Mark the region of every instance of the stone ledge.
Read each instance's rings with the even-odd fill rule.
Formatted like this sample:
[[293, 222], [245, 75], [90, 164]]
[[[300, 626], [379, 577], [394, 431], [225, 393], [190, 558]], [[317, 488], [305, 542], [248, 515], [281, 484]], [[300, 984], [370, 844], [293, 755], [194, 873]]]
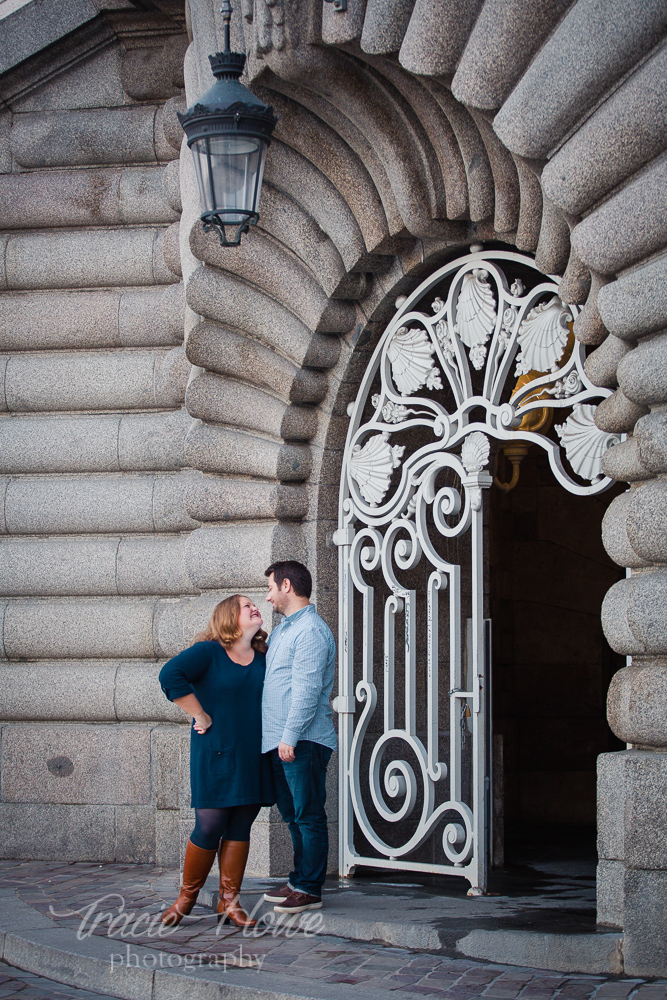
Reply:
[[3, 30], [4, 42], [0, 47], [0, 73], [4, 73], [18, 64], [94, 18], [99, 13], [95, 4], [88, 0], [53, 0], [50, 4], [27, 3], [7, 16]]
[[518, 964], [562, 972], [623, 974], [623, 932], [580, 934], [564, 934], [542, 933], [520, 930], [494, 931], [475, 929], [457, 942], [457, 949], [465, 956], [506, 964]]

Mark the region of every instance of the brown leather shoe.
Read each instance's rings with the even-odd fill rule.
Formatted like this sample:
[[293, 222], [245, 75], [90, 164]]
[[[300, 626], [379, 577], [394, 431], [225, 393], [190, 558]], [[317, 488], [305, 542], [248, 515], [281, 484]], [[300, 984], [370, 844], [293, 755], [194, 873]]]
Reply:
[[269, 902], [280, 903], [290, 896], [294, 890], [290, 883], [288, 882], [276, 887], [265, 892], [263, 897], [265, 901]]
[[182, 884], [178, 898], [170, 907], [163, 912], [161, 919], [166, 926], [175, 926], [179, 924], [183, 916], [190, 913], [211, 869], [217, 852], [213, 850], [201, 849], [188, 840], [185, 853]]
[[239, 897], [249, 851], [249, 841], [235, 841], [223, 840], [219, 851], [220, 877], [220, 896], [217, 908], [219, 922], [230, 921], [239, 927], [252, 927], [258, 922], [249, 917], [240, 904]]
[[274, 912], [279, 913], [298, 913], [309, 910], [322, 908], [322, 898], [317, 896], [295, 890], [279, 905], [274, 906]]

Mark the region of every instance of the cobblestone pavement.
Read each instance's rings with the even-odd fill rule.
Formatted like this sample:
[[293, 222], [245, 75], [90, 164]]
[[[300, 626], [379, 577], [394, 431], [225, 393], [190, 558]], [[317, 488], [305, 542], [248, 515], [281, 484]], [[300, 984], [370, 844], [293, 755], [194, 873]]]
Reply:
[[[350, 985], [350, 998], [374, 988], [414, 994], [428, 994], [448, 1000], [472, 1000], [477, 997], [512, 1000], [667, 1000], [667, 980], [647, 980], [599, 975], [575, 975], [491, 964], [334, 937], [326, 933], [326, 911], [310, 911], [302, 927], [262, 922], [251, 932], [216, 924], [216, 915], [199, 907], [174, 930], [165, 930], [158, 919], [161, 911], [169, 902], [153, 885], [164, 881], [162, 869], [149, 865], [0, 861], [0, 886], [14, 889], [19, 898], [61, 926], [84, 935], [109, 936], [110, 952], [120, 964], [130, 963], [135, 947], [157, 950], [162, 968], [214, 966], [226, 968], [250, 965], [266, 973], [281, 973], [303, 980]], [[100, 996], [41, 980], [39, 984], [6, 966], [8, 979], [0, 985], [0, 998], [20, 995], [25, 1000], [51, 998]], [[258, 900], [244, 891], [243, 898], [248, 909]], [[269, 912], [267, 920], [281, 919]]]

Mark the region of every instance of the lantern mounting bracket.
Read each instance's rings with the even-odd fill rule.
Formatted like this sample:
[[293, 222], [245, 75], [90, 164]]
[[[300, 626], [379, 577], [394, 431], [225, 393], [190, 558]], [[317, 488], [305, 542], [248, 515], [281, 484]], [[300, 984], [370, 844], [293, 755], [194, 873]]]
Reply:
[[[217, 212], [204, 213], [201, 218], [204, 233], [214, 231], [218, 234], [220, 245], [224, 247], [234, 247], [239, 245], [241, 236], [248, 233], [250, 226], [257, 223], [259, 216], [257, 212], [245, 212], [246, 217], [240, 224], [236, 221], [232, 222], [224, 220], [225, 209]], [[230, 240], [227, 235], [227, 227], [236, 229]], [[237, 216], [243, 213], [238, 209], [234, 209], [233, 214]]]

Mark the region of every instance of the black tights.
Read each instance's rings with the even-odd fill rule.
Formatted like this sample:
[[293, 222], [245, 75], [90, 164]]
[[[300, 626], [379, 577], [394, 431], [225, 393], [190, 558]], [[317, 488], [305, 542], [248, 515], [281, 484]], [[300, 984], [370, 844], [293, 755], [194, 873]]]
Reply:
[[260, 810], [261, 806], [257, 804], [251, 804], [220, 808], [195, 808], [195, 826], [190, 838], [193, 844], [201, 849], [212, 850], [217, 849], [219, 841], [223, 839], [234, 841], [249, 841], [251, 827]]

